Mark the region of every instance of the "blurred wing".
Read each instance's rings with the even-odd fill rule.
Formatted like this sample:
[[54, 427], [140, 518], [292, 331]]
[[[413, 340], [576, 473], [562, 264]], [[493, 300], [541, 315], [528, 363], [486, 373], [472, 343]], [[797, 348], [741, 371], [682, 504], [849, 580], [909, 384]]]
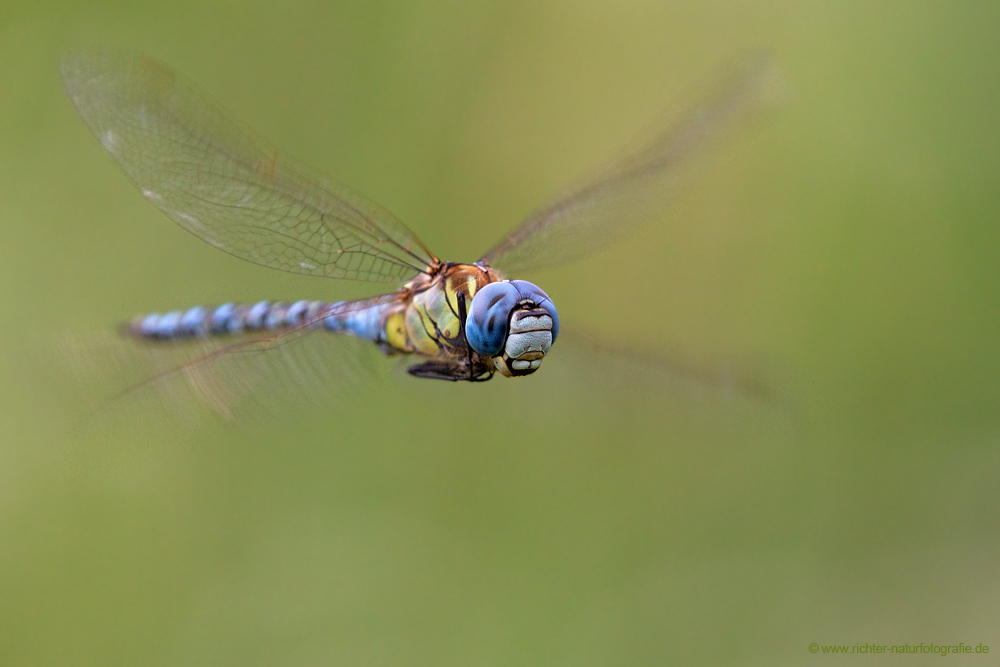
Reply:
[[[388, 365], [376, 346], [366, 340], [324, 329], [321, 318], [296, 327], [271, 333], [260, 331], [224, 336], [162, 341], [144, 340], [105, 333], [67, 336], [58, 346], [62, 353], [59, 368], [69, 370], [79, 386], [108, 397], [95, 407], [88, 417], [100, 420], [123, 409], [126, 415], [138, 404], [154, 410], [165, 409], [168, 415], [180, 421], [195, 421], [206, 409], [226, 419], [240, 422], [270, 414], [279, 414], [302, 404], [329, 406], [360, 387], [387, 377]], [[335, 310], [340, 313], [366, 308], [398, 299], [398, 292], [340, 304]]]
[[794, 434], [801, 426], [801, 415], [794, 378], [774, 366], [769, 359], [738, 353], [706, 356], [695, 351], [625, 339], [613, 333], [609, 336], [578, 327], [565, 326], [543, 365], [544, 380], [559, 388], [560, 399], [575, 405], [581, 401], [597, 414], [605, 414], [611, 419], [621, 419], [624, 415], [658, 414], [657, 429], [662, 429], [670, 422], [698, 424], [698, 428], [735, 428], [746, 435], [754, 431], [767, 440], [777, 433]]
[[779, 378], [766, 366], [744, 359], [740, 364], [730, 360], [698, 358], [678, 351], [671, 352], [632, 341], [603, 337], [584, 327], [567, 327], [560, 331], [558, 355], [565, 354], [574, 361], [568, 365], [597, 377], [595, 381], [605, 387], [615, 384], [615, 376], [624, 385], [637, 382], [641, 374], [656, 378], [658, 383], [675, 385], [679, 389], [724, 399], [736, 398], [765, 404], [785, 399], [779, 390]]
[[701, 103], [690, 110], [679, 123], [609, 163], [556, 200], [538, 210], [482, 257], [481, 261], [510, 275], [529, 269], [539, 268], [578, 258], [609, 245], [645, 222], [656, 217], [661, 208], [666, 182], [693, 152], [775, 96], [780, 80], [766, 55], [759, 55], [746, 62]]
[[296, 273], [394, 284], [425, 269], [435, 258], [407, 227], [385, 208], [352, 189], [334, 182], [286, 155], [241, 122], [190, 81], [156, 60], [128, 51], [101, 50], [69, 52], [62, 60], [63, 85], [87, 125], [151, 203], [188, 231], [216, 247], [251, 262]]

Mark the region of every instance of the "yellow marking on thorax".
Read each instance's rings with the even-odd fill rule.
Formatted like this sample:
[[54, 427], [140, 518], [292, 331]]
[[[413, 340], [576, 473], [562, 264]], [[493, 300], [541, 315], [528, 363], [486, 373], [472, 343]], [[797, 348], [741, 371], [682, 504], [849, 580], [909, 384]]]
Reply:
[[428, 289], [416, 295], [413, 300], [411, 311], [407, 318], [408, 332], [416, 347], [426, 354], [437, 354], [441, 346], [450, 347], [448, 340], [457, 337], [460, 331], [460, 324], [457, 317], [450, 310], [446, 296], [441, 287], [441, 281], [436, 281]]
[[445, 296], [450, 307], [454, 313], [459, 313], [458, 294], [463, 291], [466, 295], [466, 312], [470, 308], [472, 299], [479, 288], [479, 276], [469, 272], [465, 274], [465, 280], [461, 281], [460, 276], [457, 276], [458, 280], [447, 280], [445, 286]]
[[[457, 265], [450, 268], [442, 275], [438, 275], [434, 282], [415, 293], [402, 316], [402, 322], [407, 342], [411, 350], [427, 356], [465, 354], [464, 346], [453, 346], [462, 331], [462, 323], [459, 318], [458, 298], [460, 293], [465, 293], [466, 311], [470, 307], [473, 295], [484, 285], [499, 279], [492, 270], [483, 270], [473, 265]], [[393, 319], [387, 320], [387, 338], [394, 346], [399, 347], [390, 336], [389, 329]]]
[[404, 352], [413, 351], [408, 341], [405, 323], [404, 311], [401, 310], [390, 315], [386, 321], [385, 330], [386, 342], [393, 347]]
[[408, 339], [415, 350], [420, 353], [429, 356], [437, 356], [440, 351], [439, 345], [436, 341], [430, 334], [424, 325], [422, 316], [420, 310], [415, 304], [411, 304], [407, 309], [405, 315], [405, 328]]

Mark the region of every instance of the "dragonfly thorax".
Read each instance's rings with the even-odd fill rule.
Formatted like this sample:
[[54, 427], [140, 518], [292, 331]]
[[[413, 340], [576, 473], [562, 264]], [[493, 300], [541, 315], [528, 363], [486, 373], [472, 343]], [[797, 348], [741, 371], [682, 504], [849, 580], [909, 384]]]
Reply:
[[507, 377], [527, 375], [537, 370], [558, 334], [558, 314], [551, 300], [540, 288], [525, 280], [491, 282], [479, 290], [474, 297], [466, 319], [466, 334], [468, 343], [473, 350], [483, 357], [491, 357], [496, 370]]

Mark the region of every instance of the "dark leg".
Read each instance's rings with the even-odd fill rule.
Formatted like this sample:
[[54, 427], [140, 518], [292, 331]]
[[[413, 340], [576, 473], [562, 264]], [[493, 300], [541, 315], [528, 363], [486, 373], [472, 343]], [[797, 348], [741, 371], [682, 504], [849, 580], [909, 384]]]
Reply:
[[460, 324], [460, 337], [466, 348], [467, 352], [467, 360], [469, 375], [469, 381], [473, 381], [473, 367], [471, 346], [469, 346], [465, 333], [465, 325], [467, 313], [465, 298], [465, 293], [461, 292], [458, 295], [458, 305]]

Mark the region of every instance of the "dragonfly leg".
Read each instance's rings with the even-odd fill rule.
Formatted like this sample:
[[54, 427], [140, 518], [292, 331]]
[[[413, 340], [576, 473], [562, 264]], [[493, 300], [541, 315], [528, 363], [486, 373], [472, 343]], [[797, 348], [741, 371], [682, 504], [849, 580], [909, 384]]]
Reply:
[[459, 327], [460, 331], [459, 338], [465, 346], [467, 354], [467, 364], [469, 375], [469, 381], [473, 381], [473, 367], [471, 346], [469, 346], [465, 333], [465, 325], [467, 313], [465, 298], [465, 293], [461, 292], [458, 295]]

